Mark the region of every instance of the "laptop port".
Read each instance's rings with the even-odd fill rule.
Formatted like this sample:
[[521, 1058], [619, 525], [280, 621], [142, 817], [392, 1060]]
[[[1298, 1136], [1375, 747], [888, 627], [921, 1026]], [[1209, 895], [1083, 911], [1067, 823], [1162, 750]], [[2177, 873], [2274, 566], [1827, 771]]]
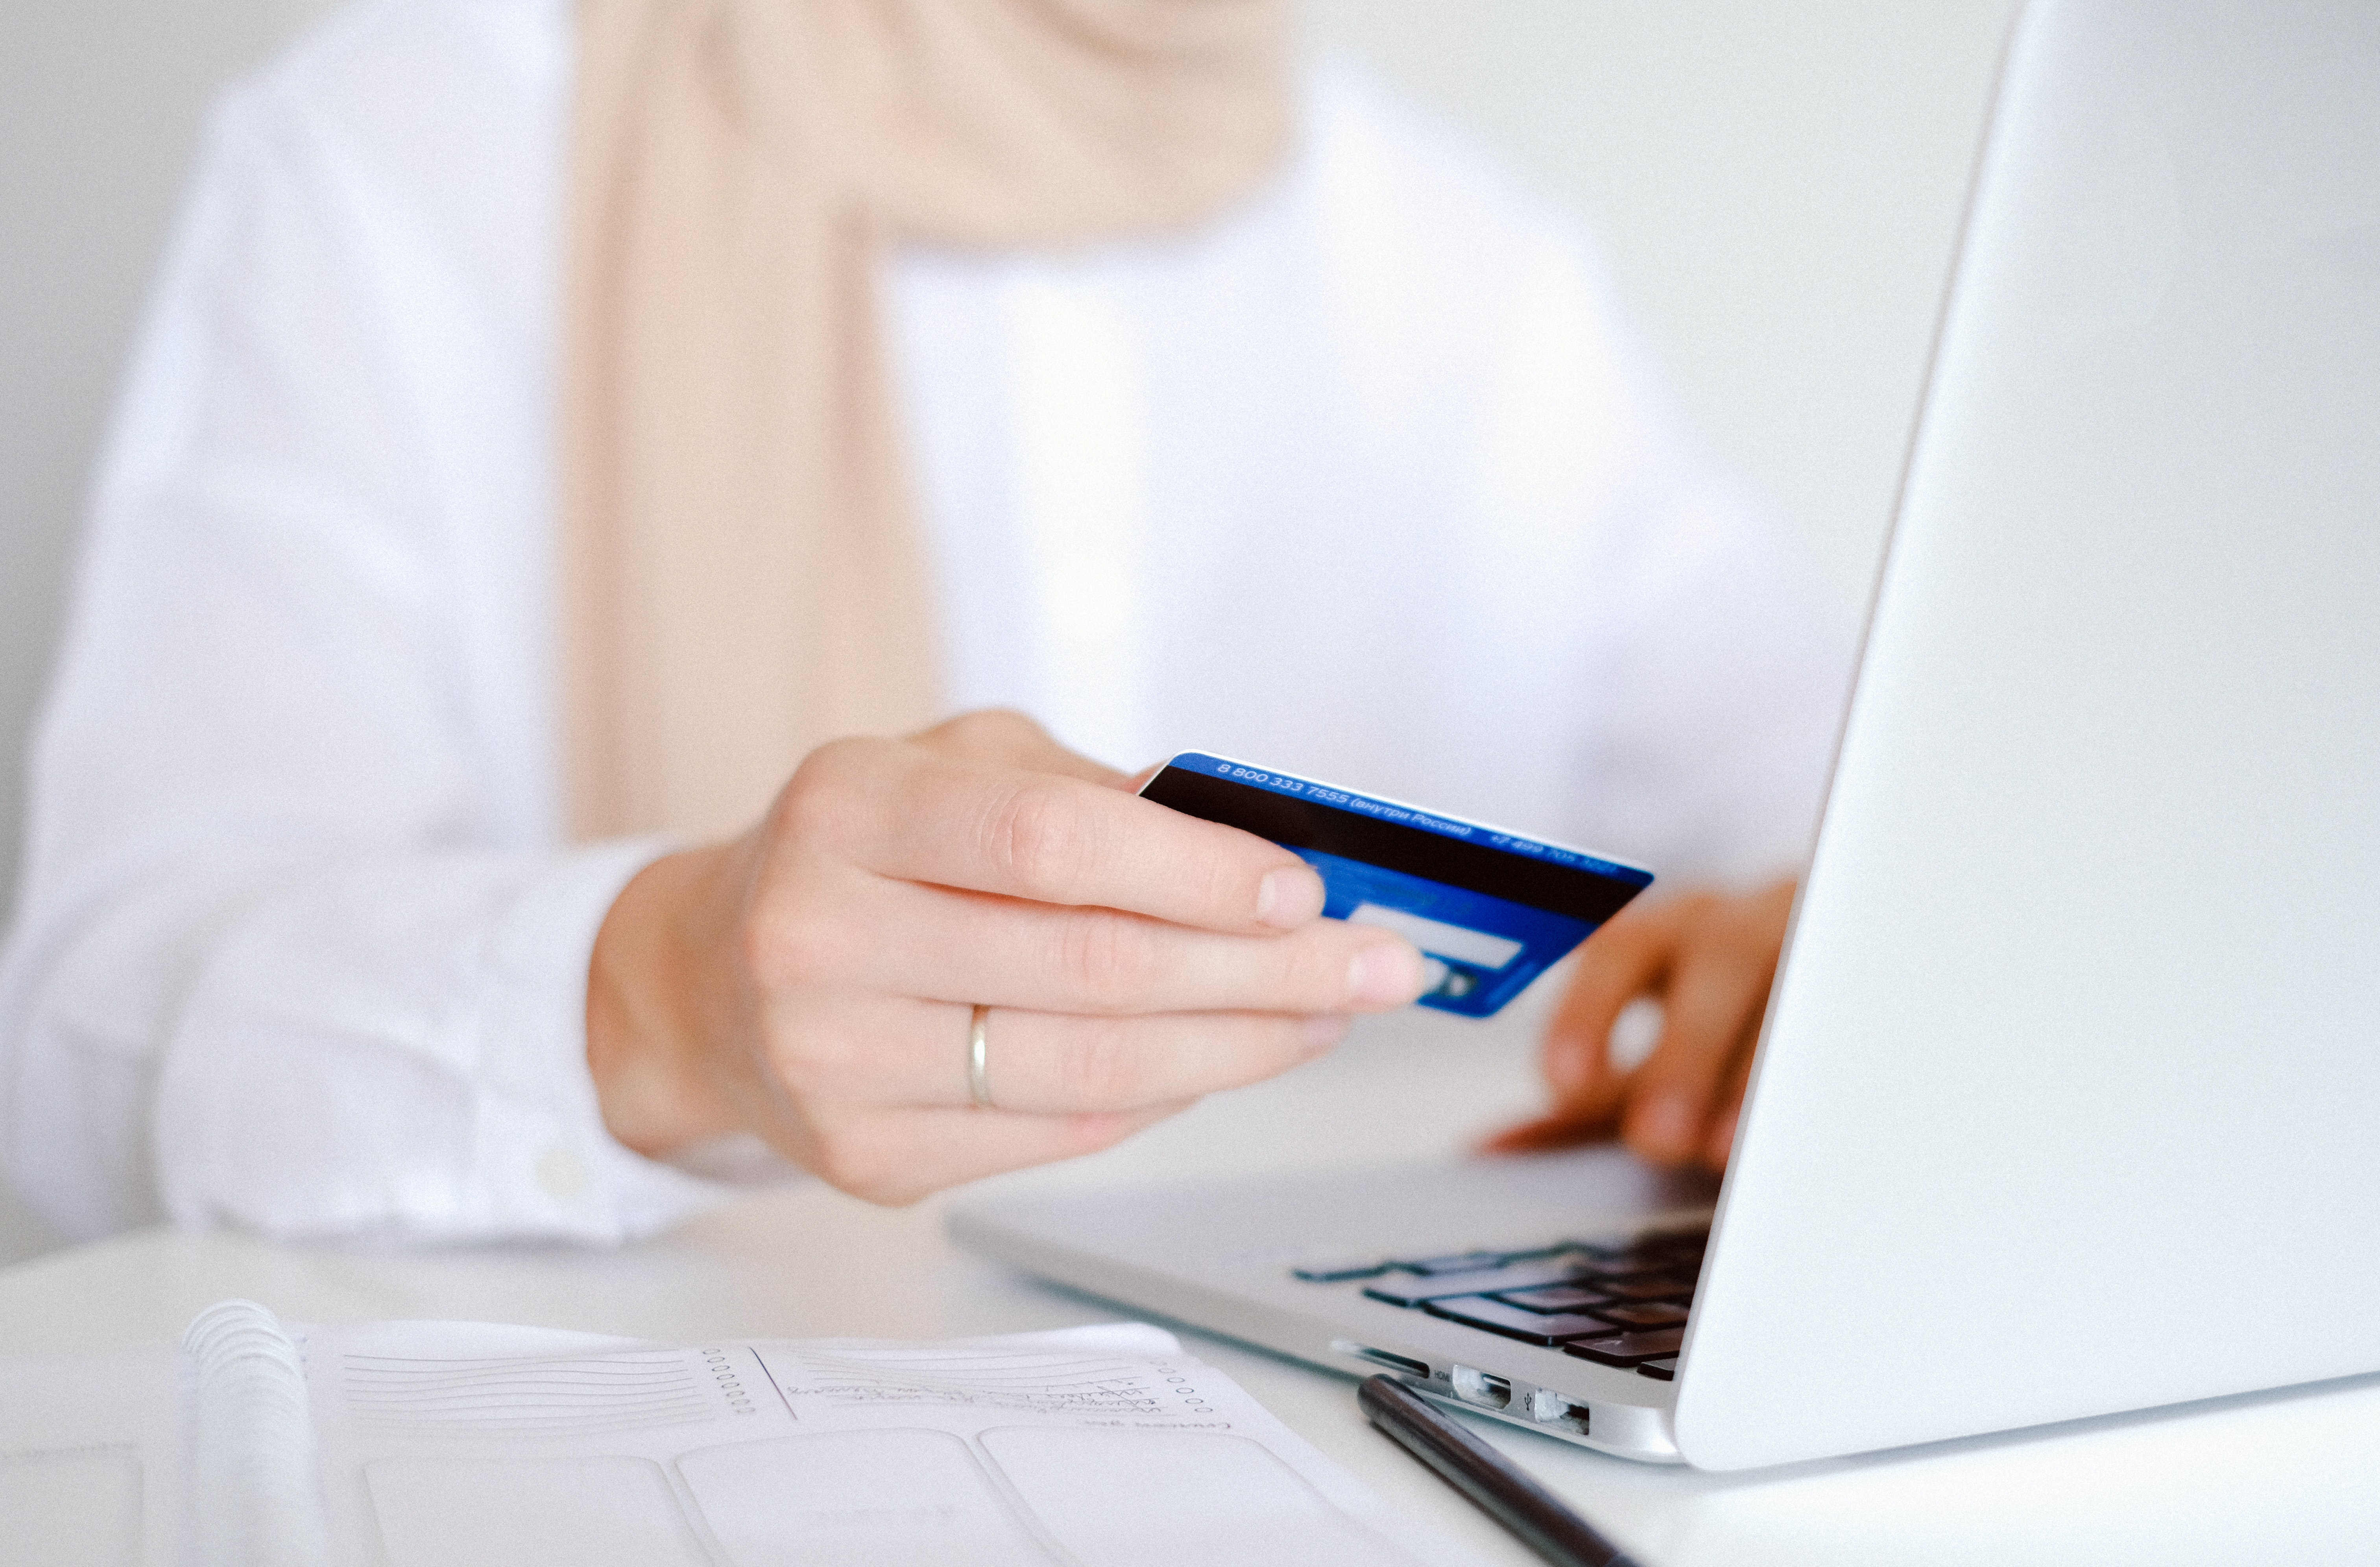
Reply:
[[1530, 1418], [1540, 1424], [1558, 1427], [1584, 1436], [1589, 1427], [1589, 1410], [1587, 1405], [1576, 1403], [1550, 1390], [1539, 1389], [1533, 1393], [1529, 1405]]
[[1331, 1347], [1334, 1352], [1391, 1370], [1427, 1380], [1430, 1378], [1430, 1369], [1427, 1362], [1344, 1340], [1333, 1340]]
[[1482, 1372], [1468, 1367], [1458, 1365], [1450, 1367], [1450, 1379], [1458, 1396], [1466, 1402], [1490, 1409], [1503, 1409], [1511, 1403], [1512, 1385], [1507, 1379]]

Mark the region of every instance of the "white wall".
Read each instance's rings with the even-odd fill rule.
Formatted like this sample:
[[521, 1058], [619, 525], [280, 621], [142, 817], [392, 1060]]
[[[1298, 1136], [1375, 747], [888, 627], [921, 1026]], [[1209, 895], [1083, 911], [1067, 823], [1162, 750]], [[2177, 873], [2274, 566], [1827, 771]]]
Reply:
[[261, 58], [320, 7], [311, 0], [0, 0], [0, 890], [13, 885], [21, 784], [20, 739], [57, 627], [63, 581], [84, 484], [135, 319], [188, 170], [204, 106], [221, 82]]
[[[264, 55], [314, 9], [308, 0], [0, 0], [0, 914], [8, 906], [17, 858], [23, 730], [47, 667], [81, 492], [137, 311], [188, 167], [203, 106], [219, 82]], [[51, 1238], [0, 1189], [0, 1264], [43, 1248]]]
[[1529, 180], [1590, 224], [1621, 297], [1697, 435], [1795, 523], [1847, 621], [1861, 613], [1888, 515], [1994, 75], [2016, 0], [1309, 0], [1314, 38], [1365, 61], [1413, 98], [1485, 137]]
[[[1314, 42], [1369, 65], [1410, 97], [1498, 148], [1530, 183], [1580, 214], [1597, 232], [1612, 274], [1694, 430], [1797, 526], [1847, 622], [1861, 602], [1888, 505], [1997, 51], [2015, 0], [1307, 0]], [[0, 889], [14, 881], [23, 729], [47, 662], [74, 522], [109, 395], [211, 92], [324, 6], [317, 0], [0, 0]], [[0, 1260], [37, 1239], [0, 1201]]]

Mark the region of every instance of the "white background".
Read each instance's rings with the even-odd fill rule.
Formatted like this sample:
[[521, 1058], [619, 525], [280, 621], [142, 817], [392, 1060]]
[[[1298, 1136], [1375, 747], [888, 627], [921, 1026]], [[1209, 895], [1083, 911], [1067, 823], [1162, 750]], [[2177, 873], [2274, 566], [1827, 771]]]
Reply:
[[[1886, 521], [1997, 56], [2016, 0], [1306, 0], [1314, 43], [1368, 65], [1412, 101], [1482, 138], [1529, 184], [1577, 214], [1594, 232], [1621, 298], [1694, 431], [1795, 527], [1846, 625], [1858, 615]], [[188, 165], [202, 107], [217, 87], [328, 7], [318, 0], [0, 0], [0, 888], [14, 882], [23, 730], [47, 666], [81, 493], [141, 298]], [[0, 1197], [0, 1261], [39, 1244]]]

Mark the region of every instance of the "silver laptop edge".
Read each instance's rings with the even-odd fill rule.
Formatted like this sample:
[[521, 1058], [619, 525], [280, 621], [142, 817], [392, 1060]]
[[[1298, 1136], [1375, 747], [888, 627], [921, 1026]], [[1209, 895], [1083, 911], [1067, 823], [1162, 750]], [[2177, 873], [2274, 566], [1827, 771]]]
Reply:
[[1775, 991], [1675, 1383], [1658, 1382], [1289, 1276], [1292, 1264], [1377, 1247], [1379, 1256], [1615, 1236], [1692, 1206], [1614, 1151], [1346, 1178], [963, 1204], [953, 1229], [965, 1244], [1066, 1283], [1351, 1373], [1385, 1364], [1508, 1419], [1625, 1456], [1733, 1470], [2380, 1372], [2380, 6], [2366, 0], [2034, 0], [2013, 32], [1818, 839]]
[[1699, 1175], [1661, 1175], [1612, 1148], [1453, 1167], [1429, 1164], [1300, 1179], [1257, 1178], [1239, 1182], [979, 1200], [954, 1208], [949, 1229], [961, 1245], [1078, 1290], [1354, 1376], [1388, 1370], [1485, 1414], [1632, 1458], [1677, 1462], [1670, 1429], [1670, 1385], [1365, 1298], [1365, 1280], [1317, 1284], [1292, 1277], [1291, 1268], [1321, 1260], [1441, 1255], [1479, 1247], [1531, 1248], [1560, 1239], [1607, 1240], [1706, 1222], [1715, 1184]]

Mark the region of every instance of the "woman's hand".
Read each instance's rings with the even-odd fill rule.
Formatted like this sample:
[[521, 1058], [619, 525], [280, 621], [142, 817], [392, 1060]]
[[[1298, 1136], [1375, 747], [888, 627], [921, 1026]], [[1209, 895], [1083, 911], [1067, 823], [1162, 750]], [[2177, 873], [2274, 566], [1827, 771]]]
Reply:
[[[1063, 750], [1026, 718], [999, 712], [964, 716], [906, 741], [844, 740], [806, 759], [762, 822], [739, 840], [657, 860], [625, 888], [600, 930], [589, 978], [589, 1059], [607, 1125], [628, 1148], [661, 1156], [709, 1136], [747, 1130], [841, 1188], [879, 1202], [905, 1202], [976, 1176], [1099, 1149], [1216, 1089], [1264, 1079], [1335, 1045], [1352, 1014], [1410, 1003], [1423, 987], [1419, 954], [1390, 932], [1318, 918], [1324, 894], [1317, 873], [1286, 849], [1133, 796], [1119, 775]], [[967, 1049], [973, 1004], [988, 1004], [990, 1111], [971, 1105]]]
[[[1488, 1146], [1493, 1152], [1543, 1148], [1618, 1135], [1643, 1158], [1666, 1167], [1699, 1163], [1714, 1171], [1723, 1169], [1732, 1147], [1742, 1100], [1796, 887], [1787, 881], [1753, 894], [1693, 893], [1624, 910], [1585, 942], [1571, 987], [1544, 1042], [1544, 1069], [1555, 1102], [1547, 1117], [1500, 1133]], [[1652, 1053], [1631, 1072], [1621, 1072], [1610, 1058], [1611, 1028], [1624, 1008], [1641, 997], [1661, 1003], [1661, 1035]]]

